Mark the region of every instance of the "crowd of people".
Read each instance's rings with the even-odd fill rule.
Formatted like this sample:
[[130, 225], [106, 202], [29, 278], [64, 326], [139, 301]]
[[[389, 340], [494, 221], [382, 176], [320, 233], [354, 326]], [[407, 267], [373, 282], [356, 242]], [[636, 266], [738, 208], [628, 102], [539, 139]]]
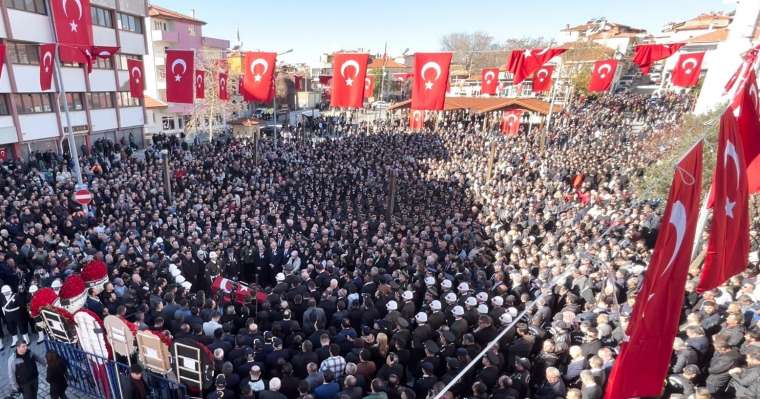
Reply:
[[[72, 200], [73, 182], [68, 161], [54, 157], [36, 157], [34, 162], [7, 165], [0, 171], [2, 228], [0, 232], [0, 279], [23, 299], [30, 286], [49, 287], [96, 258], [108, 265], [109, 280], [101, 294], [91, 290], [85, 306], [100, 316], [121, 315], [142, 328], [165, 332], [175, 339], [190, 338], [207, 345], [215, 357], [215, 386], [206, 394], [212, 398], [303, 399], [431, 399], [443, 391], [445, 399], [571, 398], [600, 399], [618, 351], [657, 235], [661, 201], [636, 197], [631, 185], [660, 154], [645, 150], [663, 130], [676, 127], [691, 104], [690, 97], [613, 94], [578, 98], [556, 115], [544, 141], [538, 127], [513, 137], [483, 131], [484, 117], [465, 111], [449, 111], [427, 123], [421, 132], [409, 132], [405, 116], [355, 125], [335, 124], [338, 137], [316, 143], [304, 140], [259, 143], [260, 157], [251, 142], [232, 139], [190, 146], [176, 138], [161, 138], [138, 159], [105, 144], [81, 158], [95, 200], [86, 213]], [[681, 331], [674, 345], [672, 374], [664, 384], [666, 397], [760, 398], [760, 331], [755, 260], [746, 273], [701, 296], [694, 293], [696, 270], [689, 278]], [[259, 303], [234, 303], [209, 294], [213, 276], [219, 275], [260, 287], [267, 299]], [[173, 198], [165, 195], [159, 149], [171, 155]], [[28, 317], [6, 330], [28, 342]], [[495, 339], [496, 343], [461, 378], [457, 375]], [[169, 269], [174, 264], [189, 284], [178, 284]]]

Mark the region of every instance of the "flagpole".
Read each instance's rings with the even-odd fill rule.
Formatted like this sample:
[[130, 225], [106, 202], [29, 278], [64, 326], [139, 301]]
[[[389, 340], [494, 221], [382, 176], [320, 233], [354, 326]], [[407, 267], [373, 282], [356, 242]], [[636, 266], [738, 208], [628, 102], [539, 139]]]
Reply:
[[383, 63], [381, 81], [381, 92], [380, 101], [384, 101], [384, 86], [386, 70], [387, 48], [387, 43], [386, 41], [384, 48], [383, 59]]
[[[58, 43], [57, 33], [55, 28], [54, 19], [52, 12], [52, 0], [49, 0], [46, 5], [50, 11], [50, 24], [57, 51], [53, 57], [55, 62], [54, 67], [54, 73], [55, 73], [59, 91], [58, 96], [58, 103], [60, 107], [61, 102], [60, 100], [63, 96], [63, 106], [68, 132], [68, 143], [71, 157], [73, 161], [74, 170], [78, 186], [83, 184], [83, 180], [78, 156], [78, 152], [71, 122], [71, 118], [67, 101], [65, 87], [60, 70], [60, 54], [61, 44]], [[87, 213], [88, 209], [88, 205], [82, 205], [83, 212]]]
[[564, 63], [560, 62], [559, 66], [558, 71], [556, 82], [552, 87], [550, 103], [548, 114], [547, 113], [544, 129], [540, 139], [540, 147], [541, 153], [544, 153], [546, 136], [548, 135], [549, 125], [551, 121], [556, 94], [557, 88], [561, 81], [561, 75]]

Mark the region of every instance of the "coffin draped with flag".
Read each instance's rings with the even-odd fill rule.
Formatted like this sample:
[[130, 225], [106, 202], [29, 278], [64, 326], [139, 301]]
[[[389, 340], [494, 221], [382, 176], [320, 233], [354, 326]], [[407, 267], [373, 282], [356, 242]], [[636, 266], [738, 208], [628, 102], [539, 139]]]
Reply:
[[[217, 295], [217, 293], [221, 292], [224, 300], [241, 304], [252, 302], [254, 297], [254, 290], [246, 284], [226, 278], [218, 275], [212, 282], [211, 291], [212, 295]], [[256, 299], [260, 302], [266, 301], [267, 297], [266, 293], [259, 289], [255, 294]]]
[[669, 370], [673, 342], [677, 332], [682, 308], [696, 225], [700, 207], [699, 203], [702, 177], [702, 157], [703, 143], [701, 139], [676, 166], [668, 199], [661, 223], [653, 255], [644, 277], [643, 285], [637, 296], [627, 331], [628, 340], [622, 344], [620, 356], [616, 360], [608, 381], [605, 398], [612, 399], [639, 397], [660, 397], [664, 386], [663, 382]]

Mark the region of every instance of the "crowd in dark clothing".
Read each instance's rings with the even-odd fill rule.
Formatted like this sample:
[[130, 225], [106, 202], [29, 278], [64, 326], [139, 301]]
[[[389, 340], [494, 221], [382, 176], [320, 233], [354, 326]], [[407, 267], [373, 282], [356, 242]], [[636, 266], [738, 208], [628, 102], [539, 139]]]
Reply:
[[[95, 198], [87, 214], [71, 200], [73, 181], [65, 160], [45, 164], [55, 177], [45, 175], [37, 162], [1, 170], [3, 228], [0, 232], [0, 275], [7, 284], [49, 286], [53, 280], [79, 270], [90, 258], [104, 260], [111, 276], [102, 293], [90, 295], [85, 306], [99, 315], [123, 315], [143, 329], [166, 331], [175, 339], [190, 338], [206, 345], [214, 353], [217, 385], [207, 397], [274, 399], [432, 399], [507, 326], [515, 323], [466, 375], [449, 388], [445, 398], [601, 398], [656, 239], [661, 205], [635, 196], [630, 183], [662, 154], [646, 150], [664, 129], [677, 126], [691, 99], [674, 95], [655, 99], [628, 93], [576, 99], [556, 116], [541, 149], [542, 127], [508, 138], [494, 131], [498, 126], [468, 111], [449, 111], [429, 121], [421, 132], [409, 132], [405, 113], [367, 124], [335, 124], [336, 137], [322, 141], [285, 140], [276, 147], [263, 138], [258, 158], [251, 142], [228, 139], [192, 146], [177, 138], [161, 137], [142, 159], [111, 148], [82, 156], [83, 170]], [[760, 389], [760, 330], [757, 313], [760, 289], [755, 290], [756, 261], [747, 271], [716, 290], [697, 296], [692, 271], [666, 393], [672, 397], [759, 397]], [[209, 294], [215, 274], [256, 285], [268, 295], [264, 302], [239, 304]], [[161, 149], [170, 151], [174, 203], [163, 192]], [[168, 269], [175, 264], [192, 288], [182, 287]], [[391, 196], [390, 174], [398, 176]]]

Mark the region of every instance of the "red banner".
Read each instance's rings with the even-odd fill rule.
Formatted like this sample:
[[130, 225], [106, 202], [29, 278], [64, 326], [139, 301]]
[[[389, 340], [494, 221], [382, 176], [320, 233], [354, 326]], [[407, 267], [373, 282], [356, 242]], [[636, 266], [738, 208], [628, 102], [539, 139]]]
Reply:
[[636, 46], [633, 62], [640, 67], [642, 74], [647, 75], [652, 65], [656, 62], [667, 58], [679, 50], [684, 44], [682, 43], [674, 43], [672, 44], [645, 44]]
[[368, 99], [369, 98], [374, 97], [375, 83], [375, 77], [370, 75], [369, 75], [365, 77], [364, 92], [364, 99]]
[[418, 131], [424, 127], [425, 111], [417, 110], [411, 110], [409, 116], [409, 126], [411, 130]]
[[247, 52], [245, 55], [243, 89], [245, 99], [250, 102], [267, 102], [271, 100], [271, 93], [273, 89], [273, 80], [276, 63], [276, 53], [272, 52]]
[[220, 72], [218, 77], [219, 93], [218, 95], [220, 100], [229, 100], [229, 95], [227, 87], [227, 83], [228, 77], [227, 73], [222, 73]]
[[0, 43], [0, 78], [2, 75], [2, 70], [5, 65], [6, 47], [4, 43]]
[[127, 67], [130, 77], [129, 83], [130, 89], [130, 93], [133, 98], [142, 98], [144, 89], [144, 68], [142, 60], [128, 59], [127, 62]]
[[513, 74], [515, 74], [518, 69], [522, 63], [524, 59], [525, 51], [524, 49], [516, 49], [511, 51], [509, 58], [507, 62], [507, 70]]
[[331, 99], [331, 106], [343, 108], [361, 108], [363, 105], [364, 91], [364, 83], [367, 71], [367, 66], [369, 59], [369, 54], [357, 53], [337, 53], [332, 57], [333, 73]]
[[679, 58], [671, 76], [671, 81], [674, 86], [683, 87], [685, 88], [694, 86], [698, 83], [701, 72], [701, 66], [705, 52], [700, 53], [696, 53], [682, 54]]
[[167, 101], [177, 103], [185, 103], [192, 104], [194, 91], [194, 52], [191, 50], [166, 50], [166, 95]]
[[499, 68], [484, 68], [481, 72], [481, 94], [495, 95], [497, 91], [498, 83], [499, 85]]
[[57, 1], [53, 0], [48, 3], [51, 7], [55, 28], [57, 42], [61, 45], [59, 49], [59, 54], [62, 61], [69, 62], [85, 63], [87, 62], [82, 53], [81, 47], [91, 47], [93, 43], [92, 28], [92, 22], [90, 0], [65, 0]]
[[593, 92], [599, 92], [608, 91], [612, 85], [618, 64], [618, 61], [611, 59], [603, 60], [596, 61], [592, 70], [592, 74], [588, 86], [588, 91]]
[[735, 108], [740, 108], [738, 120], [740, 136], [742, 141], [745, 158], [747, 165], [747, 172], [748, 188], [750, 193], [760, 192], [760, 137], [757, 133], [760, 129], [760, 97], [758, 97], [758, 90], [755, 72], [751, 70], [742, 81], [732, 103]]
[[524, 110], [519, 109], [508, 110], [502, 111], [501, 130], [502, 134], [515, 135], [519, 133], [520, 124], [521, 120]]
[[305, 78], [300, 76], [295, 75], [297, 76], [294, 76], [294, 86], [296, 91], [304, 91], [305, 84]]
[[620, 356], [616, 360], [609, 378], [605, 398], [610, 399], [641, 397], [660, 397], [664, 386], [663, 382], [668, 372], [671, 358], [673, 341], [678, 329], [698, 215], [702, 176], [702, 156], [703, 142], [699, 141], [676, 166], [668, 200], [652, 257], [644, 278], [643, 286], [637, 296], [627, 331], [629, 341], [622, 343]]
[[195, 73], [194, 86], [195, 84], [195, 95], [196, 99], [205, 99], [205, 71], [200, 70], [196, 70]]
[[52, 84], [52, 79], [55, 67], [54, 63], [55, 63], [54, 59], [56, 50], [56, 44], [52, 43], [50, 44], [41, 44], [39, 47], [39, 78], [41, 90], [45, 91], [50, 89]]
[[416, 53], [414, 66], [415, 70], [414, 74], [417, 78], [412, 82], [412, 93], [411, 108], [417, 110], [443, 110], [445, 99], [445, 94], [449, 78], [449, 69], [452, 57], [452, 53]]
[[[560, 55], [566, 51], [566, 49], [558, 48], [547, 48], [543, 49], [539, 49], [525, 50], [522, 56], [514, 56], [510, 58], [510, 67], [515, 67], [513, 85], [519, 84], [534, 73], [554, 57]], [[517, 65], [511, 65], [513, 63]]]
[[546, 92], [551, 89], [552, 81], [552, 77], [554, 70], [554, 66], [549, 65], [545, 65], [540, 68], [534, 75], [532, 81], [532, 92]]
[[732, 105], [723, 114], [721, 118], [716, 166], [713, 178], [712, 195], [714, 199], [713, 212], [707, 251], [697, 291], [699, 293], [717, 288], [731, 277], [746, 270], [750, 245], [749, 236], [749, 220], [747, 174], [743, 148], [739, 130], [738, 118], [742, 109]]

